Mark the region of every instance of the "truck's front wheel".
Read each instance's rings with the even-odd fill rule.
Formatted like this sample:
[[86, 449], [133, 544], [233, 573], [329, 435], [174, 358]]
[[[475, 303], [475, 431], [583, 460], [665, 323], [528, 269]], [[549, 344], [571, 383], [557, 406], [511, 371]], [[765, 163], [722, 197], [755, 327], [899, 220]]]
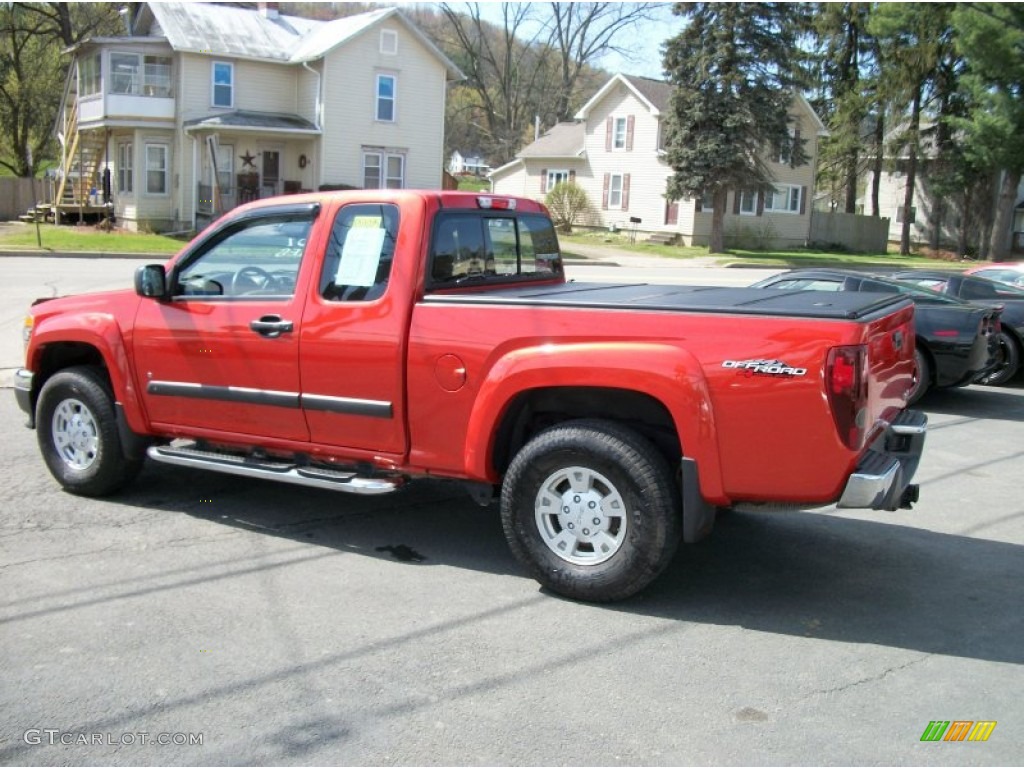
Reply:
[[117, 490], [136, 475], [142, 464], [142, 459], [128, 459], [123, 454], [113, 406], [113, 396], [102, 373], [91, 367], [74, 367], [57, 373], [47, 380], [40, 393], [36, 414], [38, 440], [43, 457], [51, 472], [65, 490], [81, 495], [100, 496]]
[[536, 580], [556, 592], [577, 599], [602, 602], [623, 599], [641, 590], [657, 577], [671, 561], [680, 538], [681, 520], [679, 496], [668, 463], [647, 439], [632, 430], [611, 422], [587, 419], [556, 426], [541, 433], [518, 453], [507, 472], [502, 491], [502, 521], [512, 551]]

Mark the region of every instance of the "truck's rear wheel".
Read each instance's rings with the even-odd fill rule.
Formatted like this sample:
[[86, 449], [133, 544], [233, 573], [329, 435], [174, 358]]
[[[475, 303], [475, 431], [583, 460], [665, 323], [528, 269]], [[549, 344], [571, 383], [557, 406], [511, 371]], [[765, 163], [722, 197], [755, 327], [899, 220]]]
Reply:
[[79, 495], [100, 496], [117, 490], [134, 477], [142, 466], [142, 459], [127, 459], [123, 453], [114, 410], [112, 394], [101, 372], [89, 367], [73, 367], [55, 374], [45, 383], [40, 393], [36, 414], [37, 435], [42, 455], [50, 471], [65, 490]]
[[634, 431], [609, 421], [586, 420], [566, 423], [542, 432], [520, 451], [511, 464], [502, 488], [502, 517], [505, 534], [516, 557], [539, 583], [567, 597], [600, 602], [618, 600], [635, 594], [656, 578], [671, 561], [681, 534], [680, 498], [667, 463], [650, 442]]

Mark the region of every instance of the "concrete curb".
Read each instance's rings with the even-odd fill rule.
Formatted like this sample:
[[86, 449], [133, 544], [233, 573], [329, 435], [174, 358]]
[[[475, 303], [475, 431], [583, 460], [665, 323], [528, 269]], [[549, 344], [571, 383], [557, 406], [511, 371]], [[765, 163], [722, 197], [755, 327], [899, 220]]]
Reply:
[[41, 257], [59, 259], [111, 259], [144, 260], [148, 259], [165, 261], [171, 258], [174, 254], [156, 253], [121, 253], [99, 252], [67, 252], [63, 251], [57, 252], [44, 249], [0, 249], [0, 257], [21, 258], [30, 258]]

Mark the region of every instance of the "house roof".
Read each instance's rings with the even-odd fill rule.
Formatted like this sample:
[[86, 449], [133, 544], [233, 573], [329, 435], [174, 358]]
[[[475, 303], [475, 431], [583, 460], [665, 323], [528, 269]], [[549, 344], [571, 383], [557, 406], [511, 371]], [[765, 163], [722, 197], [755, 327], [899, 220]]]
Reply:
[[398, 8], [390, 7], [326, 22], [285, 15], [270, 16], [255, 10], [205, 2], [149, 2], [140, 13], [139, 26], [144, 30], [149, 24], [152, 34], [164, 36], [173, 49], [177, 51], [297, 64], [318, 59], [386, 19], [391, 18], [400, 23], [443, 63], [451, 79], [462, 79], [465, 75]]
[[251, 112], [238, 110], [234, 112], [219, 114], [184, 122], [185, 129], [213, 129], [254, 130], [262, 133], [273, 132], [320, 134], [321, 132], [310, 122], [296, 115], [286, 114]]
[[624, 86], [643, 102], [653, 115], [659, 116], [667, 109], [673, 86], [664, 81], [618, 73], [611, 78], [582, 106], [575, 116], [579, 120], [585, 120], [593, 108], [608, 95], [610, 91], [620, 84]]
[[[618, 73], [606, 82], [580, 109], [575, 116], [577, 120], [585, 120], [592, 109], [618, 84], [622, 84], [641, 100], [654, 116], [661, 117], [668, 109], [673, 88], [669, 82], [661, 80]], [[828, 136], [829, 132], [812, 106], [803, 95], [797, 94], [796, 99], [810, 114], [820, 136]]]
[[520, 158], [577, 158], [583, 154], [585, 145], [585, 125], [578, 122], [563, 122], [555, 125], [536, 140], [522, 149], [516, 156]]

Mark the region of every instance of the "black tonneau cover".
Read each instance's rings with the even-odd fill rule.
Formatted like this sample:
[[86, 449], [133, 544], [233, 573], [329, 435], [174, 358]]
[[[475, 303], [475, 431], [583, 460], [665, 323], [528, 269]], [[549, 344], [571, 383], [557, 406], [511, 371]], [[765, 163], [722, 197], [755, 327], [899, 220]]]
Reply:
[[860, 320], [882, 311], [888, 312], [911, 301], [900, 294], [867, 292], [784, 290], [745, 288], [647, 284], [611, 284], [570, 282], [553, 286], [520, 286], [505, 288], [489, 288], [484, 291], [430, 294], [424, 298], [429, 303], [488, 305], [535, 305], [539, 306], [650, 310], [802, 317], [828, 319]]

